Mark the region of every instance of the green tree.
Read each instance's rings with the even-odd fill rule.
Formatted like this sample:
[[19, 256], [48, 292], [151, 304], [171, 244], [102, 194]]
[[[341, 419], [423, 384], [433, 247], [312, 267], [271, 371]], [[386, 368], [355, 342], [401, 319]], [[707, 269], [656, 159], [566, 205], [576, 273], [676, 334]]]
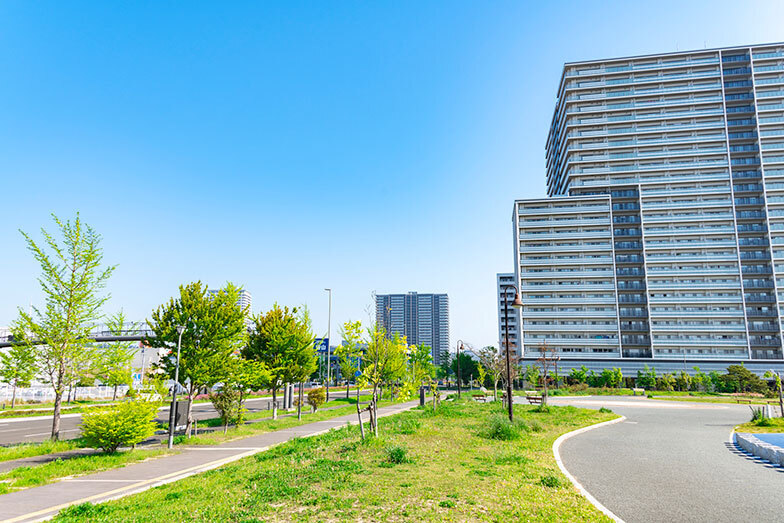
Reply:
[[690, 388], [692, 380], [691, 376], [685, 371], [680, 371], [676, 378], [676, 384], [679, 391], [686, 391]]
[[494, 396], [494, 401], [497, 401], [497, 391], [499, 382], [503, 377], [505, 370], [505, 361], [498, 349], [492, 346], [486, 346], [477, 353], [481, 364], [486, 370], [493, 384]]
[[405, 400], [417, 394], [420, 386], [429, 386], [435, 372], [435, 368], [432, 362], [432, 351], [431, 347], [424, 345], [410, 345], [408, 349], [402, 396]]
[[696, 366], [692, 369], [696, 372], [692, 378], [692, 390], [699, 391], [703, 390], [707, 390], [709, 386], [710, 380], [707, 374], [701, 371], [699, 367]]
[[725, 392], [748, 392], [764, 394], [767, 390], [767, 385], [761, 378], [742, 365], [731, 365], [727, 369], [727, 373], [722, 378], [725, 388]]
[[572, 381], [576, 383], [586, 383], [587, 378], [588, 374], [588, 368], [584, 365], [579, 368], [572, 368], [569, 376]]
[[478, 376], [477, 361], [469, 355], [464, 352], [460, 352], [459, 356], [454, 357], [451, 362], [451, 372], [457, 377], [458, 360], [459, 358], [460, 375], [460, 379], [463, 385], [468, 384], [472, 376], [474, 377]]
[[175, 375], [177, 347], [179, 337], [177, 327], [184, 326], [180, 355], [179, 373], [180, 383], [185, 387], [187, 396], [187, 424], [186, 433], [190, 438], [192, 422], [191, 412], [193, 400], [200, 389], [211, 387], [230, 378], [234, 355], [245, 345], [246, 331], [243, 311], [236, 305], [239, 295], [239, 289], [230, 283], [213, 295], [207, 294], [207, 286], [196, 282], [179, 287], [179, 297], [173, 298], [153, 311], [148, 325], [153, 334], [144, 341], [148, 346], [169, 349], [169, 357], [162, 358], [157, 367], [173, 380]]
[[656, 385], [656, 381], [657, 377], [655, 368], [649, 368], [647, 363], [642, 371], [638, 370], [637, 373], [637, 386], [649, 390], [654, 389]]
[[658, 380], [658, 386], [659, 390], [672, 391], [674, 390], [676, 383], [676, 378], [674, 374], [670, 373], [664, 373]]
[[41, 270], [38, 280], [44, 295], [45, 307], [33, 307], [29, 313], [20, 308], [19, 328], [25, 332], [35, 347], [36, 357], [42, 374], [54, 391], [54, 404], [51, 437], [55, 440], [59, 438], [62, 395], [84, 366], [85, 360], [91, 357], [90, 342], [90, 331], [93, 325], [100, 317], [100, 309], [109, 297], [103, 293], [106, 282], [116, 267], [102, 267], [103, 255], [100, 235], [88, 225], [83, 223], [78, 213], [73, 221], [63, 221], [53, 214], [53, 219], [59, 230], [60, 240], [42, 228], [43, 242], [38, 243], [27, 233], [20, 231]]
[[525, 368], [524, 377], [525, 381], [529, 383], [532, 387], [537, 387], [541, 376], [539, 367], [535, 365], [527, 365]]
[[[249, 335], [248, 343], [241, 353], [246, 359], [263, 362], [269, 375], [269, 384], [273, 395], [273, 419], [277, 419], [277, 390], [283, 383], [292, 383], [304, 380], [316, 369], [317, 363], [314, 347], [314, 337], [311, 331], [310, 319], [306, 309], [300, 312], [295, 308], [291, 309], [274, 304], [273, 308], [266, 313], [260, 313], [253, 317], [253, 327]], [[302, 408], [300, 400], [298, 408]]]
[[452, 374], [452, 356], [449, 349], [442, 349], [440, 356], [440, 365], [437, 371], [437, 376], [439, 379], [448, 380], [450, 375]]
[[209, 392], [209, 398], [224, 428], [224, 435], [227, 431], [229, 423], [239, 424], [242, 418], [242, 396], [240, 390], [231, 382], [227, 382], [217, 391]]
[[15, 342], [8, 351], [4, 353], [0, 353], [0, 382], [8, 384], [12, 386], [12, 400], [11, 409], [15, 408], [15, 404], [17, 388], [29, 387], [37, 371], [36, 355], [35, 347], [26, 341], [25, 333], [17, 324], [11, 327], [12, 336]]
[[[104, 384], [113, 388], [113, 400], [117, 399], [117, 390], [119, 386], [132, 384], [132, 361], [137, 351], [132, 342], [116, 341], [98, 348], [99, 361], [98, 370], [98, 376]], [[126, 320], [125, 314], [122, 310], [107, 319], [106, 326], [112, 334], [118, 336], [122, 334], [125, 328]]]
[[335, 353], [338, 358], [341, 375], [346, 379], [346, 399], [349, 399], [350, 391], [349, 381], [354, 378], [356, 373], [359, 369], [362, 355], [361, 343], [362, 335], [362, 327], [360, 321], [349, 321], [345, 322], [341, 329], [342, 344], [335, 349]]
[[714, 370], [708, 374], [710, 384], [711, 392], [722, 392], [723, 382], [721, 376], [719, 372]]
[[364, 366], [361, 377], [372, 386], [372, 394], [370, 408], [370, 418], [371, 428], [376, 436], [378, 435], [377, 416], [377, 407], [380, 396], [381, 387], [392, 383], [402, 377], [406, 369], [407, 357], [406, 353], [407, 349], [406, 339], [395, 333], [392, 338], [388, 338], [383, 327], [375, 326], [367, 331], [369, 337]]

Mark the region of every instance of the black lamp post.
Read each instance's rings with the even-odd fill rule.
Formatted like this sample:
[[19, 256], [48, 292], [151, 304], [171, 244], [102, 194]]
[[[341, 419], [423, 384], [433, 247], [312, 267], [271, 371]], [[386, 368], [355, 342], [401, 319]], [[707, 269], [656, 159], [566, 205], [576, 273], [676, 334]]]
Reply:
[[457, 364], [457, 386], [458, 398], [462, 397], [461, 396], [461, 387], [460, 364], [460, 350], [463, 345], [462, 340], [458, 340], [457, 345], [457, 356], [456, 360]]
[[509, 420], [513, 422], [513, 402], [511, 376], [511, 359], [509, 345], [508, 319], [509, 303], [507, 296], [507, 291], [510, 287], [515, 290], [514, 300], [512, 306], [519, 309], [523, 305], [520, 297], [518, 288], [512, 284], [505, 284], [501, 286], [504, 298], [505, 330], [506, 360], [507, 403]]

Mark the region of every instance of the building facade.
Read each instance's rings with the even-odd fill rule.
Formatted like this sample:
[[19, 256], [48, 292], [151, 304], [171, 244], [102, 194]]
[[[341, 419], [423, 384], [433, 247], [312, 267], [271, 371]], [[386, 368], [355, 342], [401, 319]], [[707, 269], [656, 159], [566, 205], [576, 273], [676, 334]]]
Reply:
[[420, 294], [413, 291], [406, 294], [390, 294], [376, 295], [376, 322], [378, 326], [382, 326], [390, 336], [396, 334], [407, 337], [408, 343], [414, 345], [425, 345], [431, 347], [434, 364], [440, 365], [442, 352], [449, 350], [450, 345], [449, 330], [449, 302], [447, 294]]
[[[514, 290], [508, 287], [504, 289], [503, 285], [508, 285], [515, 284], [515, 273], [498, 273], [496, 280], [497, 287], [498, 329], [499, 350], [504, 354], [506, 349], [506, 318], [508, 313], [508, 320], [509, 326], [508, 330], [510, 355], [518, 358], [522, 356], [522, 352], [520, 344], [520, 310], [511, 306], [514, 299]], [[509, 303], [508, 310], [504, 304]]]
[[784, 302], [784, 44], [770, 44], [571, 63], [565, 63], [546, 149], [548, 199], [515, 201], [514, 222], [517, 279], [521, 284], [524, 357], [536, 357], [541, 343], [556, 349], [563, 360], [636, 368], [647, 362], [658, 362], [657, 369], [692, 367], [698, 364], [705, 370], [742, 362], [757, 370], [782, 365], [782, 306]]

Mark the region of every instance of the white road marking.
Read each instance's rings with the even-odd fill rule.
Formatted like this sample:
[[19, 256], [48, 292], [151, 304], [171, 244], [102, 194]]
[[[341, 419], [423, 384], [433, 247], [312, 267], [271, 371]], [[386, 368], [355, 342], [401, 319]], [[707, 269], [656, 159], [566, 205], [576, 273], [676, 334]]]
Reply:
[[[52, 433], [50, 432], [43, 432], [45, 433], [41, 433], [25, 435], [24, 437], [29, 437], [44, 436], [49, 435]], [[60, 430], [59, 432], [61, 433], [77, 431], [81, 429], [69, 429], [65, 430]]]
[[562, 435], [553, 442], [552, 450], [557, 464], [562, 473], [566, 476], [583, 496], [593, 505], [599, 510], [617, 523], [624, 523], [622, 519], [620, 518], [607, 508], [585, 489], [582, 485], [565, 467], [561, 459], [559, 451], [560, 446], [565, 440], [582, 433], [600, 427], [625, 421], [625, 417], [622, 416], [618, 418], [578, 429]]

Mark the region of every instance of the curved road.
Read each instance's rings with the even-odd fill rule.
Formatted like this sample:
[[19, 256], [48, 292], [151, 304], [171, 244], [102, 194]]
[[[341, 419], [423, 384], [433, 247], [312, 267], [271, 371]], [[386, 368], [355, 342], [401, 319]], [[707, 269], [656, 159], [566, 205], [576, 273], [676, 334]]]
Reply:
[[597, 409], [604, 406], [628, 418], [623, 422], [601, 427], [573, 437], [562, 443], [560, 452], [565, 468], [602, 504], [627, 523], [700, 521], [725, 522], [752, 521], [757, 522], [784, 521], [784, 469], [752, 458], [738, 451], [729, 441], [732, 427], [750, 419], [749, 406], [666, 401], [624, 397], [585, 397], [581, 398], [551, 398], [551, 404], [566, 405]]

